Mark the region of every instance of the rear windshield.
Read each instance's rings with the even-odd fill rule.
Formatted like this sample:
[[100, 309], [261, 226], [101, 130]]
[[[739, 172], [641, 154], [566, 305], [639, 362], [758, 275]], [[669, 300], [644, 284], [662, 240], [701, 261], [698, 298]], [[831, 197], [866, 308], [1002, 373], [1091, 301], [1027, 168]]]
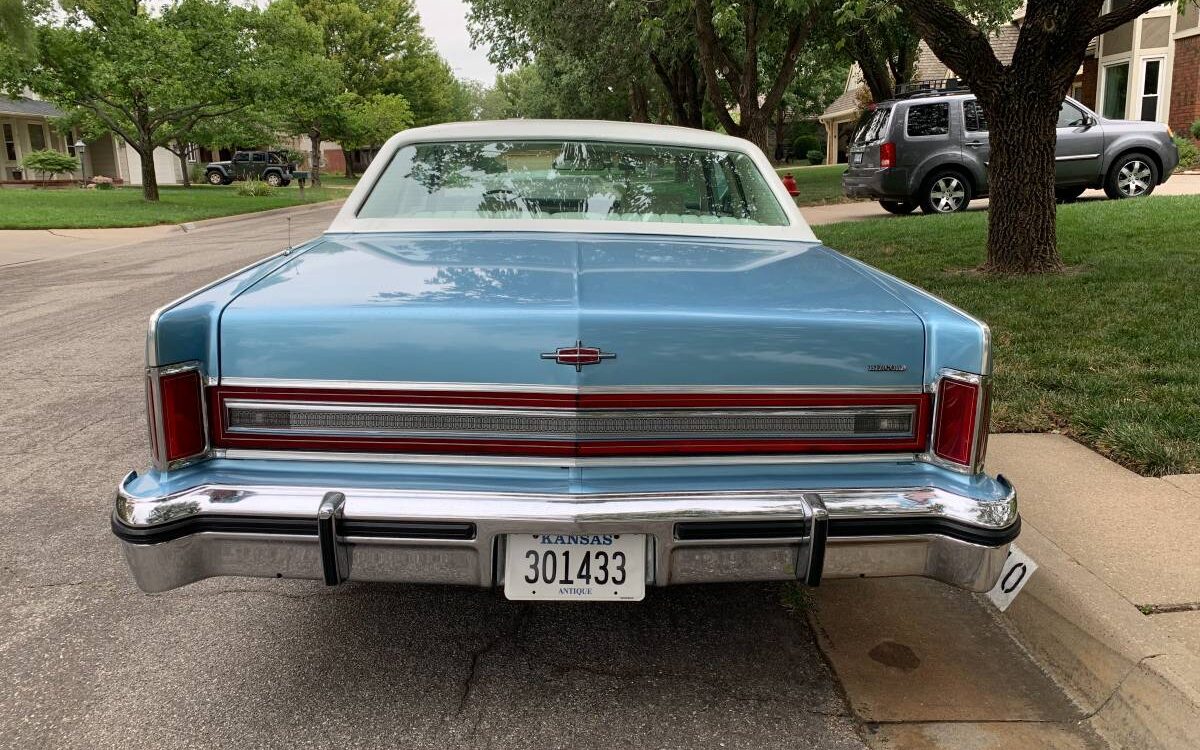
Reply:
[[739, 152], [652, 145], [569, 141], [497, 141], [415, 144], [401, 147], [383, 172], [356, 215], [365, 219], [408, 218], [469, 218], [619, 221], [656, 221], [677, 223], [788, 226], [788, 219], [769, 184], [748, 155]]
[[865, 111], [861, 116], [856, 126], [853, 144], [858, 145], [875, 142], [881, 139], [885, 136], [888, 122], [890, 118], [891, 107]]

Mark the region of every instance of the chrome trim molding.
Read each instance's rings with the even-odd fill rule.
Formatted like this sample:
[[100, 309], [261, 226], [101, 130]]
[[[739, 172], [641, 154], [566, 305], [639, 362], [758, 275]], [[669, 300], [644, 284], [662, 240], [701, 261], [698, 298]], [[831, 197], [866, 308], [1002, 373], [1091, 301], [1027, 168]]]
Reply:
[[1097, 153], [1093, 154], [1085, 154], [1061, 156], [1056, 156], [1054, 160], [1063, 162], [1076, 161], [1092, 160], [1100, 158], [1101, 154]]
[[922, 459], [915, 453], [837, 454], [672, 456], [588, 457], [560, 457], [412, 454], [318, 451], [285, 451], [229, 448], [213, 450], [212, 457], [236, 460], [281, 460], [337, 462], [452, 465], [586, 467], [683, 466], [814, 464], [909, 463]]
[[540, 384], [393, 381], [325, 380], [230, 377], [222, 377], [218, 385], [230, 387], [301, 388], [328, 390], [361, 390], [499, 392], [525, 392], [555, 394], [780, 394], [788, 395], [887, 394], [919, 394], [925, 391], [924, 385], [900, 386], [785, 386], [715, 385], [634, 385], [612, 386], [571, 386]]
[[[221, 419], [228, 433], [242, 435], [271, 435], [470, 438], [479, 439], [581, 441], [712, 438], [763, 439], [912, 439], [920, 419], [915, 405], [713, 408], [633, 408], [621, 409], [529, 408], [428, 406], [417, 404], [370, 404], [276, 400], [225, 399]], [[890, 429], [889, 419], [908, 429]]]

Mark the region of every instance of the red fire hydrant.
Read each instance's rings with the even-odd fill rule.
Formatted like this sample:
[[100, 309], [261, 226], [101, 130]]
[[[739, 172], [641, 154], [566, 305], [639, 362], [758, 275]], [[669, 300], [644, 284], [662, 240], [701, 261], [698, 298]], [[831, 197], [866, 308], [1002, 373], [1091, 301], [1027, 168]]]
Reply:
[[800, 192], [794, 176], [790, 173], [785, 173], [782, 178], [782, 181], [789, 194], [794, 197], [799, 195]]

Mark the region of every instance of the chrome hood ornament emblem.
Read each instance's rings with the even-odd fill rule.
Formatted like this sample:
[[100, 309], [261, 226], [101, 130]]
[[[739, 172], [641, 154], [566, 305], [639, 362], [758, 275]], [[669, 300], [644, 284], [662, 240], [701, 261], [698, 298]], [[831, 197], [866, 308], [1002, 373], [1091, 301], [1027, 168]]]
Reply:
[[542, 360], [553, 360], [558, 364], [563, 365], [574, 366], [577, 372], [581, 371], [583, 366], [599, 364], [603, 360], [616, 358], [616, 353], [604, 352], [599, 348], [583, 346], [581, 339], [574, 346], [557, 348], [554, 352], [547, 352], [540, 355]]

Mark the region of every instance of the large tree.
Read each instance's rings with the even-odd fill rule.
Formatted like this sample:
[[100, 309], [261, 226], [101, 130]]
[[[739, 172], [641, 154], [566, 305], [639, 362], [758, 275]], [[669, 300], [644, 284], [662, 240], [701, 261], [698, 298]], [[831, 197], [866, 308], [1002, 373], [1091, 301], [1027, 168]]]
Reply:
[[368, 97], [361, 97], [355, 94], [345, 94], [340, 99], [339, 104], [343, 114], [330, 136], [340, 144], [346, 154], [345, 163], [345, 176], [351, 178], [355, 177], [353, 162], [350, 152], [368, 147], [381, 145], [392, 135], [413, 125], [413, 114], [405, 98], [398, 95], [374, 94]]
[[[1056, 126], [1062, 102], [1076, 76], [1091, 39], [1131, 21], [1151, 9], [1163, 4], [1162, 0], [1132, 0], [1109, 12], [1103, 12], [1104, 0], [1028, 0], [1015, 52], [1009, 65], [1000, 62], [990, 44], [985, 23], [974, 17], [972, 11], [997, 5], [980, 0], [970, 3], [947, 0], [895, 0], [908, 14], [935, 54], [971, 87], [981, 103], [990, 125], [991, 160], [989, 165], [990, 203], [986, 271], [1005, 274], [1052, 273], [1063, 268], [1056, 241], [1055, 168]], [[1181, 6], [1195, 0], [1179, 0]]]
[[245, 106], [246, 67], [251, 59], [243, 31], [254, 11], [232, 6], [227, 0], [181, 0], [153, 14], [139, 3], [126, 0], [81, 0], [63, 4], [59, 12], [45, 14], [36, 30], [36, 57], [22, 82], [66, 110], [79, 110], [123, 139], [140, 157], [144, 199], [157, 201], [159, 195], [153, 150], [170, 142], [172, 123], [224, 116]]
[[835, 6], [824, 0], [691, 0], [700, 62], [706, 81], [707, 96], [720, 125], [728, 133], [745, 138], [766, 151], [768, 146], [772, 115], [777, 111], [796, 73], [797, 61], [807, 45], [823, 35], [817, 32], [831, 16]]

